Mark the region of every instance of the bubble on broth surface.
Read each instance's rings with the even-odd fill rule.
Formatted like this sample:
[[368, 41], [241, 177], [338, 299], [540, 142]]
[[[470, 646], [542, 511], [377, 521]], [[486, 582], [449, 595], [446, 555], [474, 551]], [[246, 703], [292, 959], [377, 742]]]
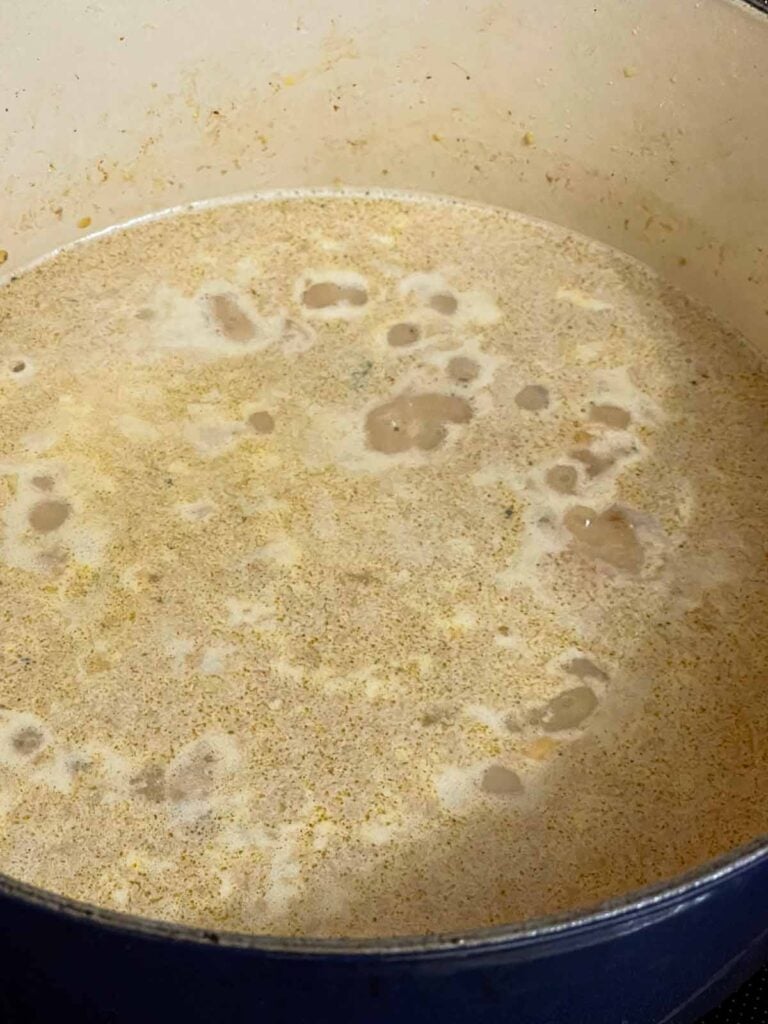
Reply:
[[223, 293], [214, 295], [208, 298], [209, 309], [217, 329], [230, 341], [242, 343], [252, 341], [256, 335], [256, 329], [252, 320], [243, 310], [239, 304], [235, 295]]
[[494, 299], [485, 291], [470, 288], [465, 290], [454, 287], [440, 271], [412, 273], [401, 279], [398, 285], [398, 291], [404, 299], [418, 302], [421, 306], [431, 310], [453, 325], [468, 324], [485, 325], [497, 322], [501, 318], [501, 313]]
[[589, 678], [593, 678], [603, 682], [607, 682], [609, 678], [608, 674], [590, 659], [584, 656], [577, 656], [567, 661], [563, 666], [564, 671], [581, 679]]
[[578, 481], [578, 474], [576, 470], [573, 466], [562, 464], [558, 464], [547, 471], [545, 478], [546, 482], [550, 488], [561, 494], [574, 494]]
[[303, 293], [302, 298], [303, 304], [310, 309], [325, 309], [329, 307], [345, 305], [355, 307], [364, 306], [368, 300], [368, 293], [363, 287], [352, 285], [343, 285], [330, 281], [315, 283], [307, 287]]
[[546, 388], [540, 385], [527, 385], [520, 390], [515, 397], [515, 403], [522, 409], [529, 411], [541, 411], [549, 406], [549, 394]]
[[626, 410], [613, 404], [593, 404], [590, 409], [590, 419], [595, 422], [600, 423], [609, 428], [623, 430], [627, 428], [631, 421], [631, 414]]
[[49, 747], [51, 740], [50, 730], [38, 716], [28, 712], [16, 711], [0, 706], [0, 765], [4, 764], [13, 767], [30, 767], [37, 764], [37, 756]]
[[616, 462], [616, 457], [611, 454], [598, 454], [587, 448], [577, 448], [570, 452], [571, 457], [580, 462], [585, 468], [587, 476], [592, 479], [601, 475], [614, 466]]
[[68, 519], [72, 508], [67, 501], [54, 499], [37, 502], [30, 511], [28, 517], [29, 523], [34, 530], [40, 533], [48, 533], [59, 529]]
[[448, 292], [440, 292], [431, 296], [428, 303], [431, 308], [442, 315], [451, 316], [458, 310], [458, 300], [454, 295]]
[[12, 359], [8, 366], [8, 375], [15, 381], [21, 384], [29, 381], [34, 375], [34, 366], [28, 357]]
[[366, 417], [365, 428], [369, 446], [376, 451], [388, 454], [402, 453], [415, 448], [428, 451], [438, 447], [444, 440], [447, 434], [447, 424], [467, 424], [472, 417], [472, 409], [467, 401], [459, 397], [436, 393], [425, 393], [418, 395], [402, 395], [371, 410]]
[[149, 764], [129, 780], [132, 793], [152, 803], [162, 803], [165, 799], [167, 794], [165, 771], [159, 764]]
[[499, 764], [495, 764], [488, 767], [484, 772], [481, 779], [481, 789], [486, 793], [501, 797], [519, 796], [523, 793], [524, 787], [517, 773]]
[[454, 380], [460, 383], [469, 383], [475, 380], [478, 376], [480, 368], [475, 360], [465, 356], [454, 356], [448, 363], [447, 367], [448, 375]]
[[29, 756], [40, 750], [44, 744], [45, 740], [43, 732], [39, 729], [33, 726], [26, 726], [21, 729], [11, 737], [11, 744], [15, 752], [23, 756]]
[[408, 322], [401, 322], [390, 327], [387, 333], [387, 340], [389, 345], [396, 348], [405, 347], [415, 344], [421, 338], [421, 331], [418, 325]]
[[636, 534], [635, 528], [624, 510], [615, 505], [600, 513], [588, 506], [574, 506], [565, 515], [564, 524], [573, 536], [582, 552], [619, 570], [634, 574], [639, 572], [644, 562], [644, 550]]
[[537, 725], [546, 732], [558, 732], [578, 728], [596, 709], [599, 703], [594, 691], [586, 685], [582, 685], [565, 690], [552, 699], [541, 709], [531, 715], [531, 723]]
[[247, 422], [249, 426], [255, 433], [263, 435], [273, 433], [275, 426], [275, 421], [273, 416], [268, 411], [262, 410], [251, 413], [248, 417]]

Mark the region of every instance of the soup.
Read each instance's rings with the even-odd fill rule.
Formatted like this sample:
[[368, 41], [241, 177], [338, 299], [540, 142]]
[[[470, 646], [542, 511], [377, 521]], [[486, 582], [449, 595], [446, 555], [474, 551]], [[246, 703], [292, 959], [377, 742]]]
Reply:
[[766, 829], [768, 615], [765, 538], [768, 526], [768, 380], [743, 340], [630, 257], [548, 224], [495, 208], [396, 193], [299, 193], [267, 196], [179, 211], [82, 242], [29, 269], [0, 291], [0, 870], [36, 885], [114, 909], [212, 927], [285, 934], [368, 935], [440, 931], [503, 923], [588, 903], [679, 872]]

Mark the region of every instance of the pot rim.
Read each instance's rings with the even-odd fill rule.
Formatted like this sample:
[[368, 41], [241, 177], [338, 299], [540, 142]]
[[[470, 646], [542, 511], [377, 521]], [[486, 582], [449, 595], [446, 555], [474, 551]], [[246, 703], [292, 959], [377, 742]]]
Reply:
[[[590, 945], [637, 929], [674, 914], [686, 906], [706, 900], [716, 886], [768, 861], [768, 833], [671, 878], [590, 905], [505, 925], [434, 934], [367, 938], [303, 938], [222, 930], [182, 924], [121, 912], [71, 898], [24, 882], [0, 872], [0, 901], [7, 897], [84, 923], [151, 940], [162, 940], [290, 958], [332, 957], [336, 960], [367, 957], [394, 959], [411, 958], [436, 958], [447, 955], [521, 951], [532, 946], [545, 947], [557, 942], [558, 948]], [[736, 0], [736, 4], [749, 6], [768, 16], [768, 0]]]
[[717, 886], [768, 861], [768, 835], [763, 836], [668, 880], [653, 883], [626, 894], [583, 907], [505, 925], [425, 935], [361, 938], [305, 938], [221, 930], [154, 919], [101, 907], [51, 892], [0, 873], [0, 914], [2, 899], [8, 897], [69, 918], [75, 923], [88, 923], [148, 940], [169, 941], [288, 958], [332, 958], [337, 961], [354, 958], [421, 959], [494, 952], [521, 953], [534, 945], [541, 953], [556, 943], [558, 951], [592, 945], [639, 929], [673, 915], [688, 906], [707, 900]]

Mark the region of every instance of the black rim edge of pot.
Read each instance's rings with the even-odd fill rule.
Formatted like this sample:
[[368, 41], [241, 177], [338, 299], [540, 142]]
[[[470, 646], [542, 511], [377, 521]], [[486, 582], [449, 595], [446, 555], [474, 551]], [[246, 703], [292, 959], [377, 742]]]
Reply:
[[[148, 939], [165, 940], [291, 957], [399, 957], [455, 955], [457, 951], [485, 953], [499, 947], [506, 952], [569, 937], [574, 945], [588, 945], [593, 936], [598, 941], [607, 935], [634, 930], [650, 918], [663, 917], [683, 903], [705, 897], [721, 881], [738, 875], [763, 861], [768, 861], [768, 838], [767, 834], [669, 880], [653, 883], [627, 894], [592, 905], [508, 925], [443, 934], [354, 939], [337, 939], [282, 937], [265, 934], [232, 932], [151, 919], [107, 909], [59, 895], [0, 874], [0, 895], [18, 899], [58, 914]], [[737, 0], [742, 3], [768, 15], [768, 0]]]
[[704, 899], [718, 884], [768, 860], [768, 836], [764, 836], [669, 880], [661, 881], [593, 905], [507, 925], [449, 933], [373, 938], [316, 938], [282, 937], [268, 934], [233, 932], [150, 919], [85, 903], [27, 884], [0, 873], [0, 897], [8, 896], [67, 917], [147, 939], [166, 940], [289, 957], [399, 957], [455, 955], [459, 951], [465, 954], [492, 952], [494, 948], [508, 952], [557, 941], [559, 950], [565, 945], [581, 946], [632, 930], [676, 912], [681, 905]]

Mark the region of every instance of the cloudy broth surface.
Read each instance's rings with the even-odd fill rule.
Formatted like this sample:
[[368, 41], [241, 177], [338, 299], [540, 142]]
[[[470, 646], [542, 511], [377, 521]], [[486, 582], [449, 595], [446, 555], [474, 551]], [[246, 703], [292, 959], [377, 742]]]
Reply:
[[473, 928], [582, 905], [674, 874], [768, 829], [768, 695], [763, 684], [768, 657], [768, 377], [742, 339], [628, 256], [560, 228], [506, 211], [424, 196], [303, 193], [217, 203], [116, 230], [58, 253], [0, 288], [0, 871], [78, 899], [143, 915], [235, 930], [312, 935], [371, 935]]

